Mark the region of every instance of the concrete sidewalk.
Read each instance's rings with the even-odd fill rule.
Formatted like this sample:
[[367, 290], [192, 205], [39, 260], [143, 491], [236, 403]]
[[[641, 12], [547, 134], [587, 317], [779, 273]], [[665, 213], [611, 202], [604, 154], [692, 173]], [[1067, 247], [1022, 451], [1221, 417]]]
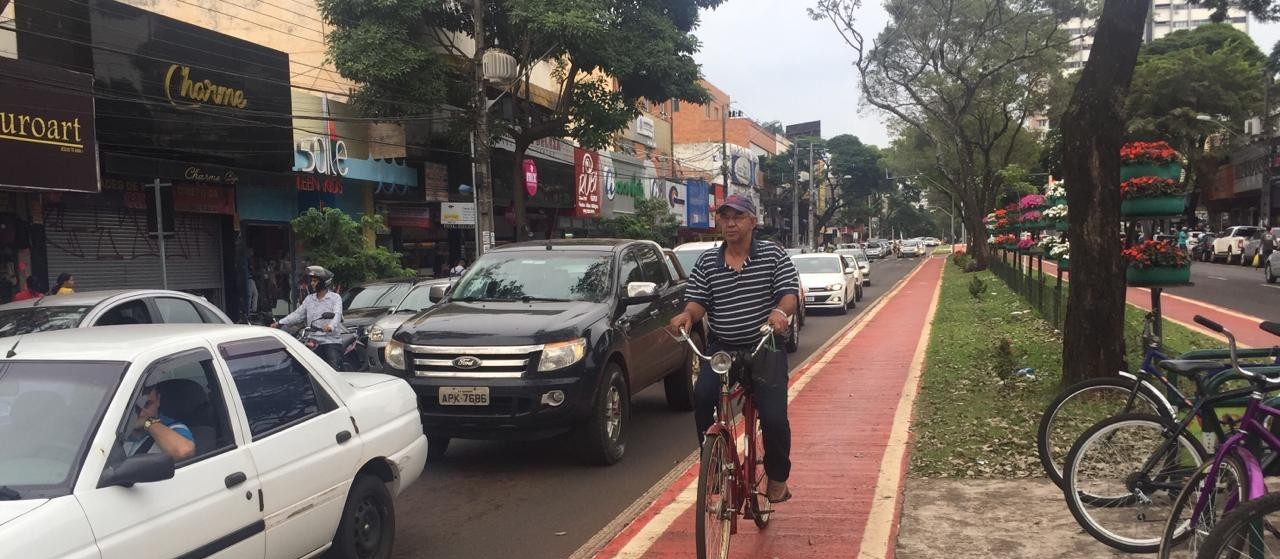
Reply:
[[[793, 433], [791, 489], [796, 497], [779, 507], [766, 530], [758, 530], [749, 520], [741, 521], [731, 543], [731, 556], [749, 558], [790, 558], [892, 557], [909, 439], [910, 420], [945, 259], [937, 256], [926, 261], [849, 328], [792, 375], [789, 412]], [[594, 556], [598, 557], [686, 558], [695, 556], [695, 505], [697, 464], [673, 473], [672, 482], [648, 503], [640, 503], [641, 512]]]

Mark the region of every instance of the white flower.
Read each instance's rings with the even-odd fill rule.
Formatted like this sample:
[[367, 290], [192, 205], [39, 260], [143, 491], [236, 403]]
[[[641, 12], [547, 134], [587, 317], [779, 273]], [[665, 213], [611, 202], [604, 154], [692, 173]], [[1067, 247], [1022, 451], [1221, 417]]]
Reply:
[[1049, 185], [1046, 187], [1045, 196], [1055, 198], [1066, 198], [1065, 183], [1061, 181]]
[[1049, 255], [1054, 258], [1063, 259], [1069, 259], [1070, 249], [1069, 243], [1065, 240], [1064, 240], [1049, 250]]
[[1065, 205], [1057, 205], [1043, 211], [1042, 215], [1047, 219], [1056, 221], [1065, 220], [1068, 214], [1068, 207]]

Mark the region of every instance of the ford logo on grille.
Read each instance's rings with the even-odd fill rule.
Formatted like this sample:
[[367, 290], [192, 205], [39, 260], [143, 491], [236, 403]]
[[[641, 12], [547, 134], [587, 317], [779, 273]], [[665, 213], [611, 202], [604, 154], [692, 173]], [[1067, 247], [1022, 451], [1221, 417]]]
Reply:
[[482, 364], [481, 360], [475, 357], [467, 356], [461, 356], [453, 360], [452, 363], [456, 368], [467, 370], [479, 368]]

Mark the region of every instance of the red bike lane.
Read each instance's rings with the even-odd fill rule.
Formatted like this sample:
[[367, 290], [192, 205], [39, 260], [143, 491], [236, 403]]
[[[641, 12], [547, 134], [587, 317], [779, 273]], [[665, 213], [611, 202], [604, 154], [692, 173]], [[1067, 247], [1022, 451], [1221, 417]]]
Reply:
[[[792, 373], [789, 412], [793, 435], [791, 489], [795, 497], [779, 506], [768, 527], [759, 531], [750, 520], [738, 519], [739, 532], [732, 537], [730, 556], [744, 558], [790, 558], [892, 557], [906, 463], [910, 419], [945, 261], [941, 256], [926, 261], [801, 368]], [[695, 509], [697, 467], [697, 463], [680, 473], [664, 491], [594, 556], [600, 558], [690, 558], [696, 554]]]
[[[1239, 345], [1243, 347], [1264, 348], [1276, 345], [1277, 337], [1261, 330], [1257, 325], [1265, 319], [1229, 309], [1183, 297], [1177, 296], [1177, 288], [1165, 289], [1161, 298], [1161, 311], [1164, 318], [1205, 335], [1210, 336], [1225, 342], [1225, 338], [1198, 325], [1193, 321], [1196, 315], [1202, 315], [1223, 325], [1235, 335]], [[1145, 310], [1152, 310], [1151, 289], [1130, 287], [1126, 291], [1127, 303]], [[1056, 265], [1046, 260], [1044, 266], [1046, 276], [1058, 273]], [[1069, 271], [1063, 274], [1064, 281], [1069, 279]]]

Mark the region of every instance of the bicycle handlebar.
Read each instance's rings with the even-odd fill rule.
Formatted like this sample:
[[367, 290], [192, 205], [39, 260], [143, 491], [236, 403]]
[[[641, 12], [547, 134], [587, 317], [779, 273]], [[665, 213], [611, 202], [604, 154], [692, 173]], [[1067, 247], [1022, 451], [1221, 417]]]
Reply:
[[1201, 315], [1194, 315], [1194, 321], [1213, 331], [1220, 333], [1224, 333], [1225, 329], [1222, 325]]
[[[706, 355], [699, 350], [684, 328], [680, 328], [680, 336], [671, 336], [676, 340], [684, 342], [688, 345], [695, 355], [714, 364], [716, 355], [722, 354], [731, 359], [734, 357], [723, 351], [711, 356]], [[773, 335], [773, 330], [767, 323], [760, 327], [759, 331], [761, 338], [749, 356], [754, 357], [760, 352], [764, 345]], [[728, 374], [728, 368], [722, 374]]]
[[1232, 332], [1220, 324], [1201, 315], [1194, 315], [1194, 321], [1203, 326], [1226, 337], [1228, 342], [1230, 359], [1232, 368], [1245, 378], [1262, 384], [1266, 387], [1275, 387], [1280, 386], [1280, 379], [1268, 377], [1245, 369], [1240, 366], [1236, 339]]

